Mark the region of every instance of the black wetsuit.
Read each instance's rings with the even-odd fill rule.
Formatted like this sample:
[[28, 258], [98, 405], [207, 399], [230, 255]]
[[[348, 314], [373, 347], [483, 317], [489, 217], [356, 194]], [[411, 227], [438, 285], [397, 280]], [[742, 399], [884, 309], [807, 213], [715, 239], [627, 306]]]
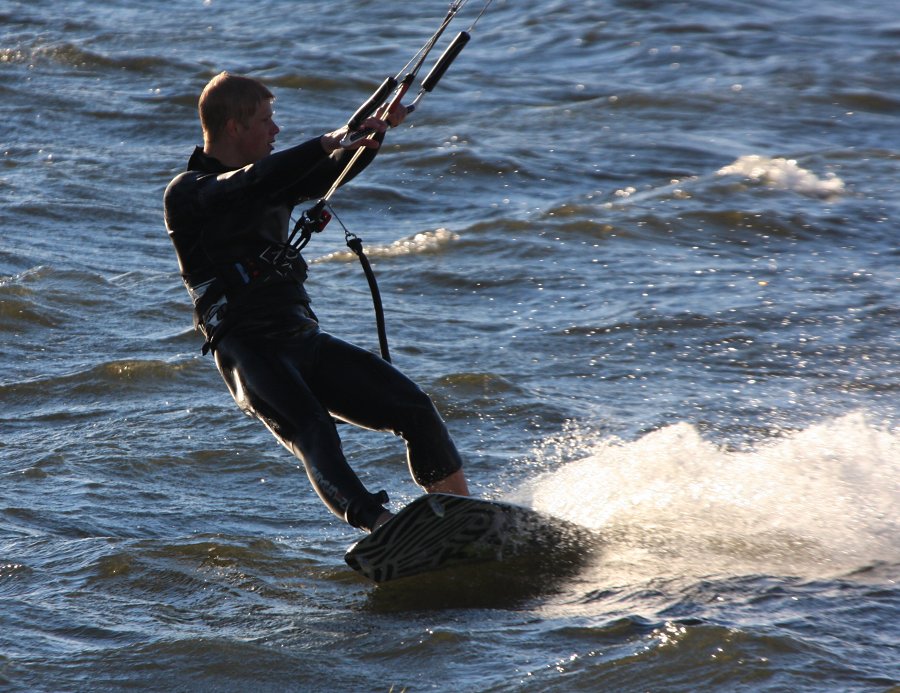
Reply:
[[[245, 412], [255, 415], [302, 461], [315, 490], [329, 508], [356, 528], [371, 529], [388, 496], [369, 493], [349, 466], [342, 451], [333, 416], [365, 428], [392, 432], [406, 440], [410, 472], [419, 485], [433, 484], [461, 468], [461, 460], [442, 420], [429, 397], [402, 373], [377, 356], [321, 331], [303, 285], [308, 267], [300, 255], [286, 261], [280, 253], [288, 237], [291, 211], [297, 202], [321, 196], [342, 171], [348, 152], [327, 156], [317, 139], [268, 156], [254, 164], [231, 171], [197, 147], [185, 171], [170, 183], [165, 194], [165, 221], [179, 259], [181, 274], [194, 302], [196, 321], [236, 402]], [[356, 174], [374, 158], [375, 150], [367, 150], [352, 173]]]

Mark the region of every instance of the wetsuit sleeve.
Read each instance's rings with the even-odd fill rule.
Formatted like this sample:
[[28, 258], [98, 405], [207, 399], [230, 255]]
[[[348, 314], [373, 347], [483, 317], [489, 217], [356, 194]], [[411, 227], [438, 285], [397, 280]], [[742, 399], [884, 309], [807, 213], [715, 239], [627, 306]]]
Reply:
[[[182, 260], [197, 249], [197, 244], [208, 229], [221, 241], [246, 234], [248, 228], [259, 225], [258, 215], [266, 213], [264, 209], [283, 205], [290, 207], [306, 199], [321, 197], [339, 176], [355, 152], [347, 150], [338, 150], [330, 156], [323, 149], [319, 137], [295, 146], [269, 155], [257, 162], [236, 170], [224, 172], [194, 166], [174, 179], [166, 189], [164, 200], [166, 226]], [[352, 179], [373, 160], [377, 150], [363, 150], [346, 181]]]
[[236, 193], [243, 192], [258, 199], [266, 199], [274, 203], [291, 203], [304, 196], [311, 185], [310, 174], [330, 159], [322, 148], [319, 137], [282, 151], [271, 154], [257, 162], [240, 169], [219, 174], [212, 180], [206, 180], [201, 187], [201, 205], [215, 205], [217, 200], [211, 198], [227, 198], [233, 200]]
[[[295, 202], [304, 199], [309, 199], [322, 197], [341, 174], [356, 154], [356, 150], [347, 150], [339, 149], [322, 160], [311, 169], [287, 191], [290, 201]], [[362, 151], [342, 185], [353, 179], [373, 161], [379, 150], [366, 148]], [[374, 137], [379, 143], [383, 142], [384, 133], [379, 133]]]
[[[349, 150], [338, 150], [329, 157], [325, 152], [318, 137], [304, 143], [270, 155], [255, 163], [242, 168], [215, 176], [205, 177], [198, 191], [200, 205], [209, 208], [219, 207], [223, 204], [234, 204], [243, 193], [258, 199], [263, 197], [276, 204], [295, 204], [299, 201], [324, 195], [352, 158], [354, 152]], [[358, 159], [345, 182], [359, 174], [375, 157], [377, 150], [368, 148]]]

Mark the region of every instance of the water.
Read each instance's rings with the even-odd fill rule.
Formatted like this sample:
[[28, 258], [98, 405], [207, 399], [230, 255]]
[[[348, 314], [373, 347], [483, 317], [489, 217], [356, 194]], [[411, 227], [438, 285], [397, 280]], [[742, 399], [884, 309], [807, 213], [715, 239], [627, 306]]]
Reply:
[[[0, 688], [14, 690], [421, 691], [886, 691], [900, 687], [900, 512], [897, 182], [900, 169], [900, 18], [888, 0], [707, 3], [495, 1], [440, 86], [388, 143], [377, 163], [333, 200], [341, 219], [365, 241], [382, 287], [394, 360], [435, 397], [465, 457], [472, 488], [480, 495], [517, 501], [594, 528], [605, 540], [600, 554], [573, 577], [503, 583], [484, 571], [375, 588], [343, 566], [342, 552], [358, 535], [326, 514], [295, 463], [258, 423], [240, 415], [198, 343], [161, 218], [161, 193], [199, 139], [195, 99], [209, 77], [223, 68], [260, 76], [275, 90], [281, 147], [336, 126], [425, 40], [447, 8], [443, 3], [297, 2], [67, 2], [6, 0], [0, 7], [0, 234], [0, 412]], [[309, 247], [314, 305], [328, 330], [375, 349], [374, 321], [363, 275], [333, 225]], [[346, 428], [345, 449], [370, 488], [388, 488], [397, 505], [416, 496], [396, 439]], [[467, 27], [478, 8], [471, 6], [449, 33]]]

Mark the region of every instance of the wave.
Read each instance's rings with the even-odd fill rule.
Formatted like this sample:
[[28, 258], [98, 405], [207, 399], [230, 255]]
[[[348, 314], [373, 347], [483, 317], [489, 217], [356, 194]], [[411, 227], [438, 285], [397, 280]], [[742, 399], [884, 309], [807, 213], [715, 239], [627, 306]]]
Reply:
[[[370, 257], [391, 258], [412, 255], [422, 255], [440, 252], [443, 248], [459, 239], [458, 235], [444, 228], [439, 228], [433, 231], [423, 232], [397, 240], [387, 245], [375, 245], [364, 248], [366, 255]], [[350, 249], [330, 253], [315, 259], [311, 263], [340, 262], [351, 261], [357, 257]]]
[[167, 57], [131, 54], [111, 55], [90, 50], [76, 43], [65, 41], [50, 42], [29, 47], [25, 46], [6, 50], [0, 54], [0, 62], [17, 63], [46, 62], [74, 68], [98, 68], [108, 70], [124, 70], [129, 72], [150, 73], [171, 68], [175, 63]]
[[0, 384], [0, 398], [9, 397], [11, 402], [19, 398], [23, 401], [45, 396], [49, 393], [57, 393], [69, 398], [81, 395], [94, 395], [108, 392], [113, 389], [118, 392], [128, 389], [143, 391], [149, 386], [155, 386], [178, 377], [181, 372], [189, 371], [192, 367], [192, 361], [183, 362], [143, 359], [122, 359], [103, 363], [72, 373]]
[[712, 178], [707, 174], [683, 176], [668, 181], [664, 184], [642, 189], [632, 186], [623, 186], [613, 191], [603, 207], [610, 209], [620, 206], [655, 201], [688, 201], [696, 197], [714, 199], [720, 204], [735, 195], [725, 190], [708, 190], [706, 186], [713, 185], [725, 178], [739, 178], [752, 184], [796, 193], [803, 196], [829, 201], [833, 201], [846, 193], [846, 183], [833, 172], [828, 172], [821, 176], [799, 165], [797, 160], [759, 155], [745, 155], [739, 157], [730, 164], [720, 167]]
[[845, 192], [845, 183], [835, 174], [829, 171], [823, 179], [810, 171], [799, 166], [796, 160], [781, 158], [770, 158], [758, 155], [741, 156], [733, 163], [719, 169], [716, 175], [723, 176], [737, 176], [758, 183], [779, 189], [789, 190], [808, 196], [826, 199], [841, 195]]

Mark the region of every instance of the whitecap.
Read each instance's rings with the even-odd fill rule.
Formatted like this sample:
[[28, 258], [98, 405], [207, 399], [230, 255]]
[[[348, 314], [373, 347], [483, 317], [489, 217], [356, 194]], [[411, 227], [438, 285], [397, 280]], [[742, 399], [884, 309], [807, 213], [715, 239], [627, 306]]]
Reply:
[[731, 164], [720, 168], [716, 174], [720, 176], [737, 176], [767, 185], [774, 188], [788, 190], [812, 197], [828, 198], [842, 194], [845, 190], [845, 182], [830, 171], [823, 178], [810, 171], [799, 166], [796, 160], [781, 158], [770, 158], [758, 155], [747, 155], [739, 158]]
[[[383, 258], [425, 254], [439, 251], [440, 249], [459, 238], [458, 234], [442, 227], [433, 231], [421, 232], [409, 237], [399, 239], [387, 245], [380, 245], [366, 246], [364, 249], [367, 256]], [[354, 259], [355, 255], [350, 249], [333, 252], [318, 258], [313, 262], [345, 261]]]

